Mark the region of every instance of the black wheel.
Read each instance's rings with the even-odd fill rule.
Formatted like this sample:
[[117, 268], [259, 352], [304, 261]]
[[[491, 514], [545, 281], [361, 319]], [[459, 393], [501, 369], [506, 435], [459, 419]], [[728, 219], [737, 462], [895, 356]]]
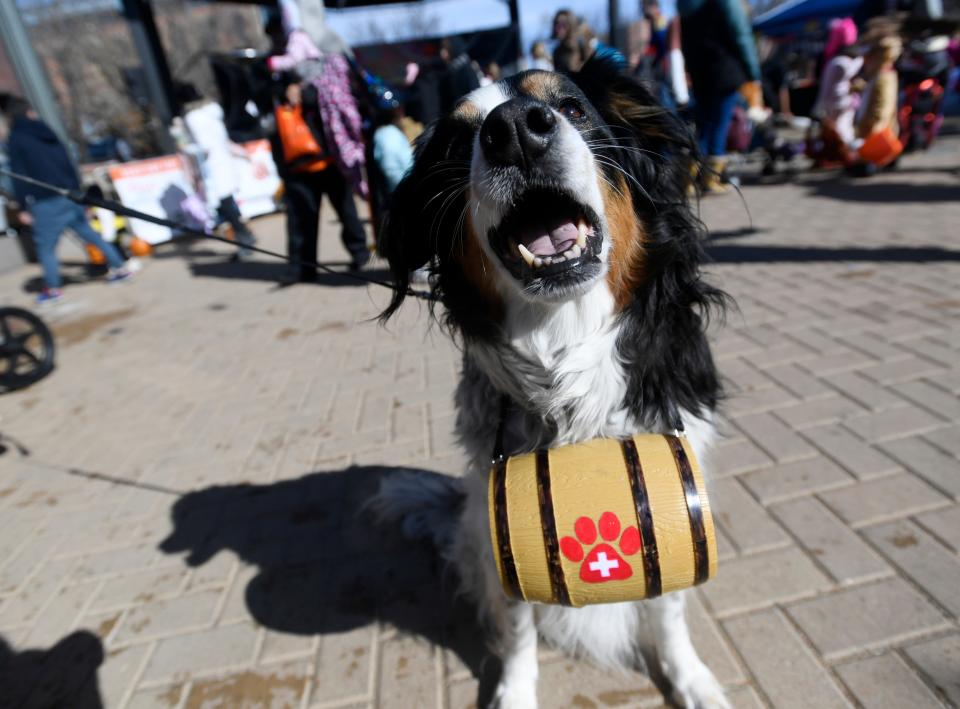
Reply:
[[14, 307], [0, 307], [0, 391], [9, 391], [26, 387], [38, 381], [50, 373], [54, 367], [55, 348], [52, 333], [41, 319], [29, 311]]

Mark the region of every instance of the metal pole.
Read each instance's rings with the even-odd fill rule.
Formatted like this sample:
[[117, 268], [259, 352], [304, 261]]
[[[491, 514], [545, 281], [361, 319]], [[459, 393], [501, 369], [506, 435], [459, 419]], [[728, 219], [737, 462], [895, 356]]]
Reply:
[[0, 39], [5, 47], [18, 81], [24, 93], [24, 98], [28, 100], [41, 119], [51, 127], [65, 145], [71, 145], [70, 140], [61, 116], [60, 108], [43, 66], [34, 50], [22, 18], [14, 0], [0, 0]]
[[152, 9], [146, 0], [123, 0], [123, 13], [130, 26], [132, 39], [144, 71], [148, 92], [153, 109], [163, 128], [157, 132], [162, 148], [172, 151], [175, 147], [172, 139], [166, 129], [172, 121], [176, 109], [171, 75], [164, 51], [154, 20]]
[[608, 0], [609, 35], [609, 45], [615, 48], [620, 48], [619, 25], [619, 4], [618, 0]]
[[518, 4], [518, 0], [507, 0], [509, 9], [511, 30], [513, 34], [514, 44], [515, 65], [518, 69], [521, 65], [520, 62], [523, 56], [523, 52], [520, 23], [520, 18]]

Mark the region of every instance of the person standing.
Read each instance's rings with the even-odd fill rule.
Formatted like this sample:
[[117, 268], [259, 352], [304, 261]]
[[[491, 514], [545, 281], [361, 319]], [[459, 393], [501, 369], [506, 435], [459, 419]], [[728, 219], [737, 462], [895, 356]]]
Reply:
[[694, 113], [700, 149], [707, 161], [707, 168], [702, 175], [702, 184], [705, 191], [723, 191], [727, 188], [722, 182], [721, 176], [726, 166], [726, 141], [738, 96], [739, 89], [745, 84], [761, 81], [761, 72], [751, 28], [741, 0], [678, 0], [677, 8], [681, 21], [681, 45], [693, 89]]
[[[872, 44], [863, 60], [863, 73], [867, 81], [856, 117], [856, 132], [859, 162], [851, 166], [850, 170], [854, 176], [871, 176], [897, 158], [904, 147], [899, 140], [898, 103], [898, 77], [895, 64], [902, 50], [902, 41], [896, 36], [884, 36]], [[868, 150], [865, 144], [884, 132], [887, 137], [879, 142], [887, 146], [877, 154], [875, 150]]]
[[642, 3], [644, 21], [648, 27], [649, 42], [636, 72], [637, 77], [648, 82], [655, 90], [657, 96], [663, 106], [675, 110], [689, 103], [689, 94], [686, 83], [686, 75], [683, 55], [680, 49], [680, 26], [678, 17], [668, 18], [661, 12], [659, 0], [646, 0]]
[[[341, 241], [351, 256], [350, 271], [360, 270], [369, 262], [370, 254], [366, 241], [366, 233], [359, 217], [352, 190], [343, 174], [328, 160], [321, 160], [304, 166], [286, 164], [282, 170], [284, 182], [284, 197], [287, 209], [287, 237], [288, 253], [295, 278], [301, 282], [314, 282], [317, 278], [316, 268], [311, 264], [317, 262], [321, 202], [323, 195], [327, 195], [341, 223]], [[286, 89], [286, 99], [291, 105], [304, 107], [304, 119], [323, 149], [326, 145], [323, 140], [323, 129], [316, 125], [322, 120], [318, 112], [310, 112], [302, 98], [303, 90], [300, 84], [293, 82]]]
[[[277, 102], [294, 108], [308, 127], [322, 154], [304, 163], [290, 159], [290, 149], [278, 131], [274, 142], [279, 152], [278, 168], [284, 183], [284, 198], [287, 215], [287, 248], [294, 281], [313, 282], [317, 280], [317, 268], [311, 264], [317, 261], [321, 199], [326, 193], [341, 223], [341, 241], [351, 257], [350, 270], [361, 270], [370, 260], [365, 231], [358, 214], [353, 192], [368, 195], [368, 187], [362, 170], [365, 160], [356, 98], [348, 94], [347, 57], [350, 48], [323, 22], [323, 4], [305, 0], [284, 0], [280, 3], [281, 13], [270, 15], [264, 29], [272, 44], [267, 65], [282, 96]], [[328, 74], [337, 78], [338, 91], [328, 92], [316, 77]], [[346, 155], [353, 156], [351, 165], [343, 164]], [[301, 16], [300, 8], [306, 8], [311, 11]]]
[[444, 63], [444, 68], [439, 83], [441, 115], [445, 115], [452, 111], [459, 99], [474, 90], [480, 87], [480, 80], [472, 65], [471, 59], [467, 51], [467, 44], [460, 37], [444, 38], [440, 44], [440, 56]]
[[553, 54], [553, 65], [555, 71], [568, 73], [578, 71], [590, 56], [592, 52], [585, 38], [583, 28], [577, 16], [570, 9], [560, 9], [554, 16], [551, 39], [555, 40], [556, 44]]
[[[44, 288], [36, 299], [37, 304], [56, 302], [62, 297], [61, 287], [62, 283], [56, 251], [61, 234], [67, 229], [71, 230], [83, 241], [93, 246], [103, 254], [109, 267], [107, 281], [114, 284], [128, 279], [134, 276], [115, 247], [105, 241], [89, 224], [84, 209], [70, 200], [49, 189], [14, 179], [14, 193], [21, 208], [19, 218], [22, 223], [32, 227], [32, 235], [43, 272]], [[8, 154], [11, 171], [73, 192], [81, 187], [78, 176], [65, 147], [50, 127], [40, 119], [27, 102], [18, 97], [8, 96], [0, 108], [9, 122]]]
[[546, 71], [553, 71], [554, 67], [552, 59], [546, 47], [546, 43], [541, 40], [535, 41], [531, 47], [531, 52], [530, 69]]
[[[328, 153], [360, 198], [368, 198], [368, 187], [364, 173], [365, 145], [362, 130], [362, 119], [356, 98], [352, 92], [351, 66], [344, 50], [331, 51], [319, 45], [307, 28], [302, 11], [308, 8], [323, 10], [323, 5], [303, 0], [280, 0], [281, 20], [284, 36], [282, 49], [268, 58], [268, 67], [273, 72], [293, 72], [306, 91], [300, 96], [318, 112]], [[322, 26], [331, 46], [346, 47], [336, 34], [327, 28], [320, 15], [313, 23], [315, 35]]]

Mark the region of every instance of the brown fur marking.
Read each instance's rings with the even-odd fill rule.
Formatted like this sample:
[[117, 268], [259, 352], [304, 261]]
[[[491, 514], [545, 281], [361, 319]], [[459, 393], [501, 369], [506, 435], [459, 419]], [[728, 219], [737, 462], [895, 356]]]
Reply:
[[480, 108], [475, 104], [468, 100], [463, 100], [454, 110], [450, 117], [472, 124], [479, 121], [482, 117]]
[[547, 103], [559, 90], [560, 83], [557, 75], [545, 72], [537, 72], [527, 76], [521, 80], [519, 87], [523, 94]]
[[504, 305], [501, 297], [494, 285], [494, 269], [481, 247], [468, 208], [459, 245], [454, 247], [455, 251], [454, 255], [459, 263], [467, 282], [471, 284], [486, 307], [488, 317], [495, 322], [501, 322], [504, 315]]
[[626, 308], [645, 274], [643, 241], [644, 236], [624, 179], [618, 175], [618, 183], [615, 190], [605, 181], [601, 182], [606, 216], [611, 244], [609, 255], [609, 270], [607, 276], [608, 285], [614, 297], [618, 310]]

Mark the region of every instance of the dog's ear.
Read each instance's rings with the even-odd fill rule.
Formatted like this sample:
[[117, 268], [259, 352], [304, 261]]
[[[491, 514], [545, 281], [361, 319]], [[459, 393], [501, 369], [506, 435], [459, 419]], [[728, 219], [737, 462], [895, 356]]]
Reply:
[[627, 68], [622, 56], [616, 51], [598, 51], [578, 71], [569, 76], [610, 124], [629, 127], [634, 131], [645, 136], [661, 134], [663, 138], [671, 140], [689, 138], [689, 131], [681, 131], [680, 135], [675, 134], [683, 125], [674, 113], [663, 107], [646, 85], [627, 75]]
[[435, 125], [430, 125], [417, 139], [413, 166], [396, 188], [390, 199], [390, 205], [378, 239], [378, 253], [388, 261], [396, 288], [390, 303], [380, 316], [385, 321], [399, 308], [406, 296], [409, 286], [411, 272], [429, 263], [434, 253], [426, 210], [425, 189], [428, 179]]
[[674, 425], [681, 410], [696, 414], [714, 408], [721, 391], [704, 332], [712, 309], [722, 311], [727, 297], [700, 277], [704, 228], [689, 207], [688, 192], [699, 156], [693, 134], [675, 113], [661, 106], [648, 88], [623, 73], [621, 64], [609, 55], [594, 56], [578, 73], [571, 76], [609, 126], [613, 138], [604, 149], [620, 169], [628, 173], [635, 211], [643, 224], [644, 278], [638, 279], [633, 296], [624, 313], [626, 326], [619, 342], [620, 354], [630, 373], [625, 401], [632, 410], [654, 417], [645, 423]]
[[[569, 75], [609, 125], [615, 143], [625, 146], [616, 159], [617, 164], [631, 167], [642, 174], [636, 175], [640, 182], [656, 189], [669, 201], [684, 200], [699, 160], [697, 145], [692, 131], [674, 112], [662, 106], [648, 87], [626, 74], [625, 62], [619, 52], [608, 51], [595, 53], [580, 70]], [[646, 155], [659, 159], [655, 166], [650, 160], [640, 160], [638, 150], [645, 151]], [[649, 201], [649, 196], [639, 195]]]

